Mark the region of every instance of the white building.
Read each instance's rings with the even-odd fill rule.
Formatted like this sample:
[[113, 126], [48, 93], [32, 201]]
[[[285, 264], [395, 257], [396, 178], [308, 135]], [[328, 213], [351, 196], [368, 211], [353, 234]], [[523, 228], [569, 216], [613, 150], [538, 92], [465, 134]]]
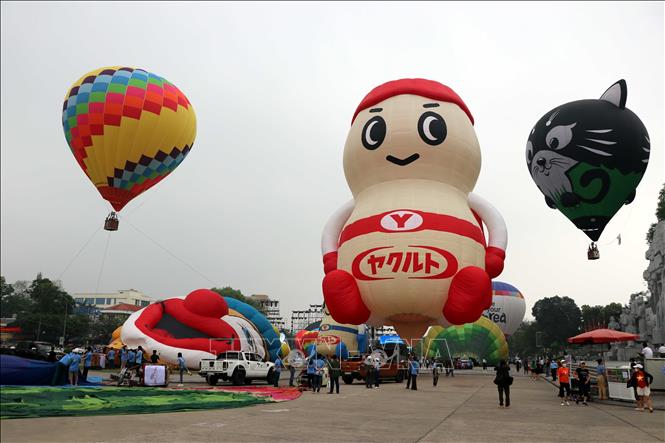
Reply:
[[143, 308], [156, 301], [142, 293], [133, 289], [128, 290], [120, 290], [116, 292], [108, 293], [81, 293], [73, 294], [73, 297], [77, 303], [88, 306], [93, 306], [100, 309], [104, 309], [121, 304], [127, 304]]
[[279, 330], [283, 330], [285, 326], [285, 323], [280, 313], [279, 300], [270, 299], [268, 295], [262, 294], [255, 294], [250, 296], [251, 299], [260, 302], [263, 308], [263, 310], [269, 322]]
[[321, 321], [323, 316], [323, 304], [310, 304], [308, 309], [302, 310], [293, 310], [291, 316], [291, 330], [293, 334], [305, 328], [316, 321]]

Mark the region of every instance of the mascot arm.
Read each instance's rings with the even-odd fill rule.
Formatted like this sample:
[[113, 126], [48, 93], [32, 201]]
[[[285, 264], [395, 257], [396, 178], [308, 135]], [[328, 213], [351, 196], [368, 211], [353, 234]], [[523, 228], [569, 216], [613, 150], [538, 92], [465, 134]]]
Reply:
[[339, 238], [342, 230], [346, 222], [349, 218], [355, 206], [353, 199], [343, 205], [336, 211], [331, 216], [327, 222], [323, 230], [321, 240], [321, 245], [324, 267], [324, 272], [327, 274], [337, 268], [337, 254]]
[[504, 266], [505, 255], [505, 251], [507, 247], [507, 230], [505, 222], [498, 210], [489, 202], [476, 194], [470, 193], [468, 197], [469, 206], [482, 220], [487, 227], [488, 231], [488, 245], [486, 249], [486, 256], [485, 263], [486, 271], [492, 279], [501, 274]]

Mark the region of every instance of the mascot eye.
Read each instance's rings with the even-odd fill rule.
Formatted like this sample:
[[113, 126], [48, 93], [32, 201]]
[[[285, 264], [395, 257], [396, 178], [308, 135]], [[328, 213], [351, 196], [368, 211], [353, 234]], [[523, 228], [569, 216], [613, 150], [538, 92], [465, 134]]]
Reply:
[[572, 130], [576, 125], [576, 123], [569, 125], [565, 125], [557, 126], [551, 129], [547, 134], [545, 139], [547, 145], [550, 149], [559, 150], [565, 147], [569, 144], [573, 137]]
[[526, 149], [526, 157], [527, 163], [531, 163], [531, 161], [533, 157], [533, 145], [531, 141], [530, 140], [527, 142]]
[[364, 147], [369, 150], [375, 150], [381, 145], [385, 138], [386, 134], [386, 124], [384, 119], [379, 116], [375, 116], [366, 122], [362, 131], [361, 140]]
[[447, 129], [445, 121], [439, 114], [430, 111], [421, 115], [418, 122], [418, 131], [420, 136], [425, 143], [433, 146], [441, 144], [445, 139], [447, 135]]

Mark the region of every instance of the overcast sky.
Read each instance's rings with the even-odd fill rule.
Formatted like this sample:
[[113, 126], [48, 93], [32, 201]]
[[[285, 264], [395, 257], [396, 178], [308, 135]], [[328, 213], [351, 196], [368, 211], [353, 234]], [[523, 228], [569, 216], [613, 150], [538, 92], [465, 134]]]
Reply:
[[[508, 225], [509, 241], [505, 271], [499, 278], [520, 288], [526, 298], [528, 315], [536, 300], [553, 295], [570, 296], [579, 304], [627, 303], [630, 293], [647, 289], [641, 273], [647, 268], [645, 234], [654, 217], [658, 192], [663, 183], [663, 3], [654, 3], [391, 3], [74, 3], [2, 3], [1, 83], [1, 272], [9, 282], [32, 279], [38, 272], [62, 282], [69, 293], [101, 291], [134, 288], [156, 298], [183, 295], [196, 288], [231, 285], [247, 294], [264, 293], [280, 300], [283, 316], [321, 300], [320, 232], [329, 215], [351, 196], [342, 171], [342, 152], [353, 111], [367, 92], [385, 81], [408, 77], [425, 77], [449, 85], [463, 98], [474, 116], [483, 157], [482, 170], [475, 191], [492, 202], [502, 213]], [[61, 124], [62, 100], [72, 82], [94, 68], [115, 65], [140, 67], [169, 79], [188, 96], [197, 113], [198, 131], [193, 151], [173, 174], [124, 208], [119, 232], [98, 230], [110, 208], [79, 168], [66, 144]], [[547, 110], [568, 101], [598, 97], [620, 77], [628, 83], [627, 106], [639, 116], [649, 131], [652, 149], [650, 163], [632, 204], [621, 209], [601, 236], [599, 261], [586, 260], [587, 237], [560, 213], [549, 209], [530, 177], [525, 162], [525, 145], [531, 127]], [[67, 270], [67, 265], [91, 237], [89, 244]], [[606, 245], [621, 233], [623, 243]], [[107, 239], [108, 253], [99, 278]]]

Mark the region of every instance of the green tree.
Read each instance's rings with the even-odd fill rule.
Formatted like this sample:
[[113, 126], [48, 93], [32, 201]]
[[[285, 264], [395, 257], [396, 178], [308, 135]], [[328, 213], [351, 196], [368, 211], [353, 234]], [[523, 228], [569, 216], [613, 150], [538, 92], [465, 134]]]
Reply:
[[76, 338], [81, 344], [89, 336], [90, 320], [87, 316], [74, 314], [75, 300], [61, 288], [60, 284], [38, 274], [36, 278], [28, 285], [18, 282], [14, 284], [14, 296], [21, 296], [20, 300], [15, 302], [13, 306], [21, 306], [16, 310], [17, 318], [15, 324], [35, 340], [46, 341], [57, 343], [65, 330], [65, 321], [67, 337]]
[[651, 225], [648, 230], [646, 238], [648, 245], [652, 242], [655, 229], [657, 223], [661, 221], [665, 220], [665, 183], [659, 193], [658, 201], [657, 205], [656, 214], [657, 222], [652, 224]]
[[511, 356], [520, 356], [523, 358], [537, 353], [536, 342], [536, 338], [537, 327], [534, 321], [523, 321], [518, 328], [508, 339], [508, 343], [509, 351]]
[[265, 310], [262, 304], [258, 301], [252, 299], [243, 295], [241, 291], [227, 286], [222, 288], [211, 288], [212, 291], [216, 292], [224, 297], [230, 297], [236, 299], [249, 305], [253, 307], [265, 315]]
[[541, 299], [536, 302], [532, 310], [532, 314], [536, 321], [536, 332], [543, 332], [543, 345], [547, 348], [557, 350], [565, 348], [567, 342], [567, 338], [579, 334], [582, 321], [582, 312], [576, 304], [574, 300], [568, 297], [563, 297], [555, 296]]
[[622, 311], [622, 304], [614, 302], [607, 305], [603, 308], [604, 317], [605, 321], [605, 325], [609, 324], [611, 316], [612, 317], [618, 322]]
[[18, 282], [14, 285], [6, 283], [5, 277], [0, 277], [1, 290], [0, 305], [0, 313], [2, 317], [11, 317], [15, 315], [18, 316], [24, 313], [29, 312], [32, 308], [32, 300], [27, 296], [26, 291], [27, 286], [25, 282]]
[[598, 305], [594, 306], [582, 305], [581, 309], [583, 321], [583, 330], [590, 330], [607, 327], [610, 321], [610, 317], [614, 316], [617, 321], [622, 311], [622, 305], [619, 303], [611, 303], [604, 306]]
[[96, 320], [95, 322], [90, 325], [90, 335], [93, 342], [100, 343], [109, 342], [113, 331], [124, 323], [128, 316], [101, 314]]
[[586, 305], [582, 305], [581, 310], [582, 314], [583, 324], [582, 328], [585, 330], [591, 330], [599, 328], [604, 327], [606, 323], [604, 316], [604, 307], [599, 305], [593, 306]]

